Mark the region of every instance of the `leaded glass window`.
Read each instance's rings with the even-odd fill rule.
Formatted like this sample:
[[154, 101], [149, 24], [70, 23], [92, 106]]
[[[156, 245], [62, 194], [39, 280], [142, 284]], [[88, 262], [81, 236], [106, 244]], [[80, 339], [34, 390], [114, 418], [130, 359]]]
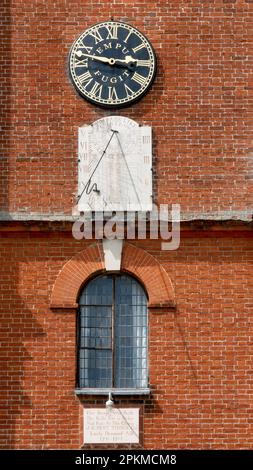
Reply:
[[86, 286], [81, 294], [79, 304], [79, 324], [78, 328], [79, 336], [78, 361], [79, 377], [79, 388], [134, 388], [141, 389], [147, 387], [148, 383], [147, 352], [147, 296], [142, 286], [133, 278], [127, 275], [104, 275], [91, 280]]

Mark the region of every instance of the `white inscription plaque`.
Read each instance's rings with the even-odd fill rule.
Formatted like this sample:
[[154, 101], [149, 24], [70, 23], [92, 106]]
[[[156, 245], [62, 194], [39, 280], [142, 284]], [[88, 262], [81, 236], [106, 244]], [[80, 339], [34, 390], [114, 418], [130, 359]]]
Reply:
[[106, 409], [84, 409], [84, 444], [107, 444], [130, 443], [139, 443], [139, 408], [118, 408]]

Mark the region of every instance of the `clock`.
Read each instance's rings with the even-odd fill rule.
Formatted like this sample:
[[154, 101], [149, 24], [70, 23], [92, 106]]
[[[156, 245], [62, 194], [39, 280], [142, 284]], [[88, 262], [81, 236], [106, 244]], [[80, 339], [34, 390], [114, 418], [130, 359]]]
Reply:
[[152, 211], [152, 139], [150, 126], [141, 126], [131, 119], [121, 116], [109, 116], [96, 121], [91, 125], [85, 125], [79, 128], [78, 147], [78, 208], [79, 212], [102, 211]]
[[80, 95], [92, 103], [100, 106], [114, 109], [130, 105], [144, 96], [151, 86], [155, 76], [156, 70], [156, 59], [154, 51], [150, 43], [145, 36], [132, 26], [121, 22], [111, 21], [95, 24], [83, 32], [73, 44], [69, 56], [69, 67], [70, 77], [76, 89]]

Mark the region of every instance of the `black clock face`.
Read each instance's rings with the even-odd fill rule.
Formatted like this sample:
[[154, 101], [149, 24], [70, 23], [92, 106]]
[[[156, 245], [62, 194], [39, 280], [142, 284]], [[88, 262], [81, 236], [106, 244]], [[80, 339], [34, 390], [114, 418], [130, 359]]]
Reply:
[[81, 36], [76, 40], [71, 49], [69, 59], [70, 76], [78, 92], [85, 98], [93, 103], [105, 107], [116, 108], [129, 105], [141, 98], [147, 92], [151, 85], [155, 75], [156, 69], [156, 61], [155, 54], [151, 45], [147, 39], [137, 30], [131, 26], [124, 23], [111, 21], [97, 24], [83, 32]]

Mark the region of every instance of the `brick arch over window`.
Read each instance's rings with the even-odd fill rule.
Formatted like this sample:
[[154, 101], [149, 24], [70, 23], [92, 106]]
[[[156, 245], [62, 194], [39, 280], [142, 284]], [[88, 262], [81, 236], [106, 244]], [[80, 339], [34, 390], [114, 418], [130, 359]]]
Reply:
[[[175, 307], [175, 296], [173, 287], [170, 279], [166, 271], [157, 259], [144, 250], [128, 243], [124, 243], [122, 256], [121, 271], [131, 274], [137, 278], [145, 287], [147, 291], [149, 299], [149, 308], [162, 308]], [[64, 265], [57, 278], [53, 287], [51, 298], [51, 308], [76, 308], [79, 292], [85, 282], [94, 275], [105, 272], [104, 257], [102, 244], [96, 242], [80, 253], [77, 254]]]

